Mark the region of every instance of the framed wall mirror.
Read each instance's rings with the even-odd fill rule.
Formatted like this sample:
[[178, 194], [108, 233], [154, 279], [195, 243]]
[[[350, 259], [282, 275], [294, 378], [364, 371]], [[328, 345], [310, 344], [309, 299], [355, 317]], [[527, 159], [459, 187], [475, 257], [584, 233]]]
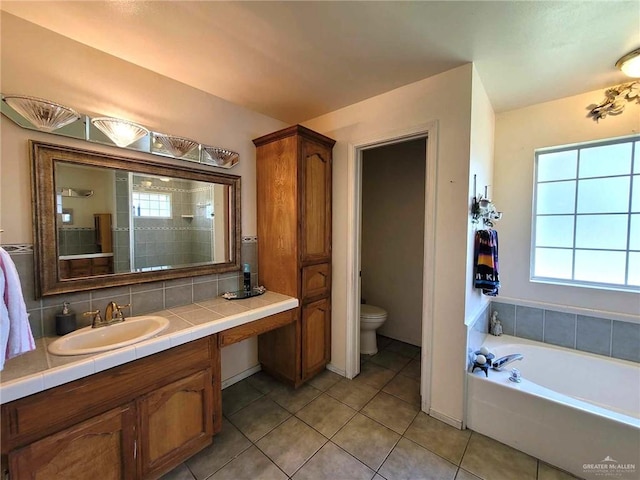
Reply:
[[206, 166], [168, 160], [131, 158], [38, 142], [30, 141], [33, 213], [35, 239], [36, 293], [38, 297], [63, 293], [239, 270], [241, 241], [240, 176], [216, 173]]

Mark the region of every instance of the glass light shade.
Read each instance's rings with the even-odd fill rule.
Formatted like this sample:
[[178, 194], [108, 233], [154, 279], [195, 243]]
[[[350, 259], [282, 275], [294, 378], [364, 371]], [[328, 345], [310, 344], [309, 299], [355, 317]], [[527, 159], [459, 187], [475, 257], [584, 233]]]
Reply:
[[187, 138], [155, 133], [154, 136], [159, 143], [175, 157], [183, 157], [199, 145], [197, 144], [199, 143]]
[[138, 124], [125, 120], [109, 117], [99, 117], [91, 119], [91, 123], [113, 141], [118, 147], [126, 147], [130, 145], [145, 136], [149, 134], [149, 130]]
[[39, 129], [48, 132], [61, 128], [80, 119], [80, 115], [72, 109], [47, 100], [29, 96], [11, 95], [5, 95], [4, 100], [8, 105], [25, 118], [32, 124]]
[[616, 67], [622, 70], [623, 73], [630, 77], [639, 78], [640, 76], [640, 49], [636, 49], [620, 58], [616, 63]]
[[219, 167], [230, 168], [237, 164], [239, 160], [239, 153], [216, 147], [203, 146], [203, 163], [209, 163]]

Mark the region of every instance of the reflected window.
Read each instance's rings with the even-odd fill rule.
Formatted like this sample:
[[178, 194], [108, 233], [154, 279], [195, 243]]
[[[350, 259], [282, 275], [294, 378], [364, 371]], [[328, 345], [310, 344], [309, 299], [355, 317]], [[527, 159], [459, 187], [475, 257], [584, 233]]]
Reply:
[[158, 218], [171, 218], [171, 194], [167, 193], [156, 193], [132, 192], [133, 217]]

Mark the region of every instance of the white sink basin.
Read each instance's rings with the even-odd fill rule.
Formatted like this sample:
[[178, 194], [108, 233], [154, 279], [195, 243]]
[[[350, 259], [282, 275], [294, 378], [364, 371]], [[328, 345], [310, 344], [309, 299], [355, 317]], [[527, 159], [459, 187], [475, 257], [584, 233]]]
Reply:
[[169, 322], [166, 318], [158, 316], [140, 316], [128, 318], [123, 322], [97, 328], [86, 327], [61, 337], [50, 344], [48, 350], [50, 354], [66, 356], [97, 353], [130, 345], [152, 337], [168, 327]]

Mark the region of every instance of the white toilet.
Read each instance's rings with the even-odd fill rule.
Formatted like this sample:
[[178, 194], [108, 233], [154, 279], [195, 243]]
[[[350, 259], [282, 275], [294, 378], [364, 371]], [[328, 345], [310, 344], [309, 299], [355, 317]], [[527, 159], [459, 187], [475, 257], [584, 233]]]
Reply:
[[383, 325], [387, 318], [387, 311], [379, 307], [366, 304], [361, 304], [360, 309], [360, 353], [370, 355], [376, 354], [378, 351], [377, 347], [376, 330]]

